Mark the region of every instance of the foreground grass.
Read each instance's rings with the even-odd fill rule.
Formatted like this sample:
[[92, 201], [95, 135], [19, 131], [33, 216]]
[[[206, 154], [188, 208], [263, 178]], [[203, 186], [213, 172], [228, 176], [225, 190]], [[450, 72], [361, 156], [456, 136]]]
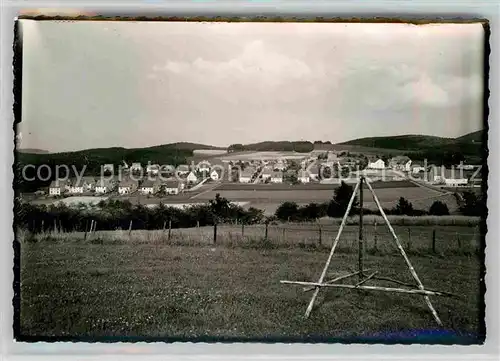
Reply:
[[[308, 320], [303, 315], [311, 294], [303, 292], [301, 287], [279, 284], [282, 279], [312, 281], [318, 279], [329, 250], [283, 249], [256, 250], [252, 249], [196, 247], [144, 244], [106, 245], [80, 244], [72, 242], [39, 243], [21, 244], [21, 336], [62, 336], [85, 337], [116, 336], [177, 337], [195, 338], [207, 336], [216, 337], [260, 338], [289, 337], [306, 340], [312, 337], [359, 337], [372, 334], [415, 329], [435, 329], [436, 325], [421, 296], [328, 289], [321, 290], [316, 306]], [[477, 256], [456, 256], [448, 257], [411, 257], [415, 267], [425, 285], [461, 295], [462, 299], [432, 298], [446, 329], [459, 333], [478, 333], [480, 326], [480, 263]], [[368, 255], [365, 267], [378, 269], [380, 274], [409, 282], [411, 277], [401, 257]], [[337, 254], [332, 263], [330, 277], [347, 271], [356, 265], [356, 254]]]

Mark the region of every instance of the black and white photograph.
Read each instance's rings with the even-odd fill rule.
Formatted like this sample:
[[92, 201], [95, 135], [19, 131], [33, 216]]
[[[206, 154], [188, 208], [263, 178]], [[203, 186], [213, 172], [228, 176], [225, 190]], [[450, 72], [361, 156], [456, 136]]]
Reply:
[[16, 21], [14, 64], [15, 125], [14, 200], [14, 335], [17, 341], [100, 341], [348, 343], [481, 345], [486, 338], [484, 294], [488, 139], [488, 21], [425, 22], [341, 21], [191, 20], [55, 19], [29, 16]]

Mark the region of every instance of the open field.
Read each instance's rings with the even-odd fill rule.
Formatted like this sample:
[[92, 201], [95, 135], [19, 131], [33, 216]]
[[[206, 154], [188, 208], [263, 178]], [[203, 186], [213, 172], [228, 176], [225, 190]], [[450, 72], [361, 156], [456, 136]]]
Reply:
[[241, 152], [237, 152], [229, 153], [226, 155], [220, 156], [216, 156], [221, 160], [233, 161], [240, 160], [244, 161], [257, 160], [266, 160], [289, 159], [297, 159], [299, 160], [310, 156], [310, 153], [303, 153], [288, 151], [243, 151]]
[[[333, 190], [341, 185], [339, 184], [323, 184], [319, 183], [299, 184], [294, 185], [283, 183], [270, 183], [266, 184], [262, 183], [255, 184], [251, 184], [232, 182], [223, 182], [217, 189], [218, 191], [241, 190], [274, 190], [278, 191], [285, 190]], [[408, 188], [419, 187], [415, 184], [407, 181], [389, 181], [387, 182], [373, 182], [371, 184], [374, 189], [391, 188]]]
[[[337, 340], [354, 341], [364, 337], [374, 341], [391, 341], [391, 334], [397, 333], [396, 342], [405, 334], [412, 335], [406, 342], [450, 342], [477, 343], [482, 341], [481, 330], [480, 261], [476, 255], [412, 256], [411, 260], [423, 283], [429, 288], [459, 294], [461, 298], [432, 297], [433, 302], [445, 326], [440, 333], [449, 335], [448, 340], [415, 338], [415, 330], [435, 330], [437, 326], [421, 296], [329, 289], [322, 289], [309, 320], [302, 318], [311, 294], [305, 293], [300, 286], [282, 285], [280, 279], [316, 281], [327, 257], [328, 248], [261, 249], [203, 246], [196, 247], [134, 242], [119, 244], [62, 241], [55, 242], [21, 243], [21, 263], [20, 336], [42, 337], [47, 336], [78, 338], [108, 336], [162, 337], [173, 341], [180, 338], [205, 339], [212, 337], [267, 340], [274, 339], [302, 341], [321, 340], [331, 342]], [[410, 283], [411, 277], [400, 255], [367, 255], [364, 267], [379, 270], [381, 275]], [[355, 252], [340, 252], [334, 258], [328, 277], [346, 273], [356, 267], [357, 257]], [[380, 285], [389, 285], [380, 280], [376, 282]]]

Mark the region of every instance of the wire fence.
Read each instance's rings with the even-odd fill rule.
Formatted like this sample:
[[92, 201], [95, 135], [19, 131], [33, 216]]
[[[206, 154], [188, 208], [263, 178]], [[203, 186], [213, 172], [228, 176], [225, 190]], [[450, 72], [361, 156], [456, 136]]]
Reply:
[[[56, 230], [39, 234], [24, 235], [20, 238], [34, 241], [46, 239], [88, 241], [92, 243], [141, 243], [191, 245], [221, 245], [237, 247], [277, 248], [288, 247], [296, 247], [322, 249], [329, 249], [339, 230], [339, 224], [313, 224], [309, 223], [301, 224], [286, 223], [282, 224], [263, 224], [249, 225], [221, 224], [210, 226], [201, 226], [189, 228], [173, 228], [166, 221], [162, 230], [132, 230], [97, 231], [95, 223], [87, 232], [71, 232], [67, 233]], [[482, 236], [478, 225], [464, 226], [416, 226], [394, 225], [393, 228], [399, 240], [407, 252], [429, 252], [439, 254], [453, 252], [478, 252], [481, 247]], [[397, 252], [397, 248], [392, 235], [386, 224], [363, 225], [362, 237], [365, 250], [369, 252], [379, 252], [386, 253]], [[337, 250], [341, 252], [357, 252], [359, 245], [360, 234], [359, 225], [347, 225], [341, 234]]]

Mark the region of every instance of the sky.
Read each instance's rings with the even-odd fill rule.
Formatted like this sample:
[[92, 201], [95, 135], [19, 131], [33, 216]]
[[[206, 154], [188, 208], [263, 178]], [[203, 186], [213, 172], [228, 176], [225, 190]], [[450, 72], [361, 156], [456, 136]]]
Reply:
[[136, 148], [183, 141], [220, 146], [241, 143], [245, 144], [269, 140], [320, 140], [335, 143], [363, 137], [417, 134], [456, 137], [482, 128], [484, 31], [480, 24], [413, 25], [405, 24], [289, 23], [99, 22], [58, 22], [22, 20], [23, 51], [22, 120], [18, 132], [21, 148], [36, 148], [55, 152], [114, 146]]

